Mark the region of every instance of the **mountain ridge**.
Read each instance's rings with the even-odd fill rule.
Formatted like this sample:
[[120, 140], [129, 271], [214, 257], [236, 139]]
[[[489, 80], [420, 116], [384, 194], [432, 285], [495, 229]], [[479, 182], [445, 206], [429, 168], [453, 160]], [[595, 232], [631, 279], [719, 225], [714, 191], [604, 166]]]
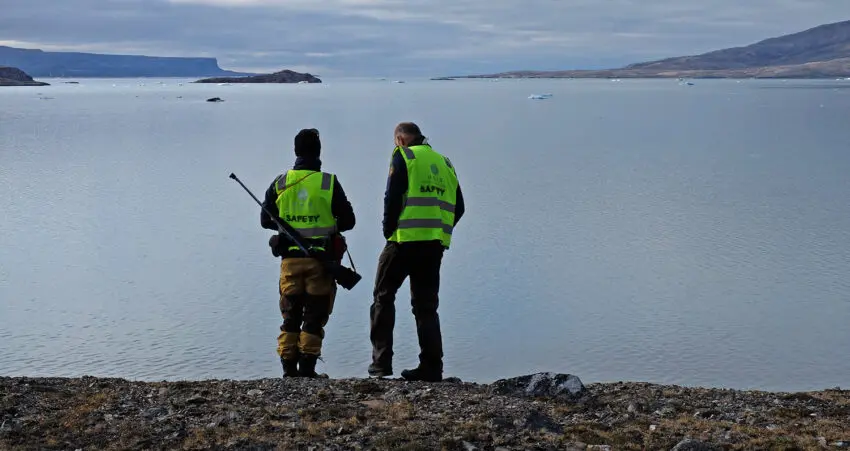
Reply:
[[461, 76], [456, 78], [833, 78], [850, 77], [850, 20], [821, 25], [790, 34], [768, 38], [749, 45], [716, 50], [696, 55], [681, 56], [631, 64], [620, 68], [600, 70], [524, 71], [512, 71], [486, 75]]
[[677, 57], [629, 65], [625, 69], [636, 69], [657, 68], [672, 69], [685, 68], [691, 70], [721, 70], [776, 66], [788, 66], [827, 61], [850, 57], [850, 21], [844, 21], [819, 26], [791, 34], [765, 39], [749, 45], [712, 51], [697, 55]]

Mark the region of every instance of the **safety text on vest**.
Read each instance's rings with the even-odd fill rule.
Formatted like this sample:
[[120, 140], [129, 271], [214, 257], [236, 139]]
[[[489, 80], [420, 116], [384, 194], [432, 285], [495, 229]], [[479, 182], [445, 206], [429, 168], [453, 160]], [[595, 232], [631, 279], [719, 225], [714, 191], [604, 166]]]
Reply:
[[445, 192], [445, 190], [446, 189], [431, 185], [420, 185], [420, 193], [431, 193], [436, 192], [439, 196], [443, 196]]
[[288, 215], [288, 213], [284, 219], [288, 222], [296, 222], [313, 223], [318, 222], [321, 216], [319, 215]]

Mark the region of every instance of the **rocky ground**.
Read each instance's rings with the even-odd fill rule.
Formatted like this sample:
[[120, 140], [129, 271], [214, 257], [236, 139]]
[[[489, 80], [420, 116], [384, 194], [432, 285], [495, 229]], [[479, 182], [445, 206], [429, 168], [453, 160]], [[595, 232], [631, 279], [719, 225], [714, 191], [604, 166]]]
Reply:
[[581, 384], [577, 377], [562, 375], [540, 374], [482, 385], [452, 381], [434, 384], [382, 380], [274, 379], [243, 381], [219, 380], [192, 382], [134, 382], [120, 379], [0, 378], [0, 449], [241, 449], [264, 450], [287, 449], [513, 450], [654, 449], [671, 450], [748, 449], [821, 449], [850, 448], [850, 391], [837, 389], [806, 393], [778, 393], [664, 386], [641, 383]]

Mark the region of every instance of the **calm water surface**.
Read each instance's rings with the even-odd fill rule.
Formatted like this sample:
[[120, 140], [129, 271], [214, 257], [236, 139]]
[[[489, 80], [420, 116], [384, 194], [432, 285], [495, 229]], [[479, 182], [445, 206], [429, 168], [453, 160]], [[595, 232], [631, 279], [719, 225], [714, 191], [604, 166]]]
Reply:
[[[359, 224], [347, 235], [363, 281], [352, 292], [341, 292], [328, 327], [322, 369], [335, 377], [364, 376], [370, 357], [368, 313], [381, 238], [381, 205], [395, 122], [418, 121], [436, 148], [450, 156], [458, 169], [468, 208], [444, 263], [441, 303], [447, 374], [482, 382], [543, 370], [574, 373], [587, 382], [626, 380], [780, 390], [804, 390], [850, 385], [850, 128], [850, 82], [700, 81], [689, 87], [670, 81], [409, 81], [403, 85], [369, 80], [328, 80], [322, 85], [244, 86], [178, 85], [179, 80], [83, 80], [81, 85], [0, 89], [0, 375], [63, 376], [97, 375], [149, 380], [276, 377], [281, 373], [274, 347], [280, 321], [277, 303], [278, 264], [268, 251], [256, 204], [226, 175], [235, 171], [259, 196], [276, 175], [292, 164], [292, 137], [303, 126], [322, 130], [324, 169], [337, 173], [355, 208]], [[398, 299], [396, 369], [414, 365], [418, 351], [406, 284]], [[550, 100], [528, 100], [531, 93], [554, 93]], [[217, 105], [203, 102], [214, 95], [227, 100]]]

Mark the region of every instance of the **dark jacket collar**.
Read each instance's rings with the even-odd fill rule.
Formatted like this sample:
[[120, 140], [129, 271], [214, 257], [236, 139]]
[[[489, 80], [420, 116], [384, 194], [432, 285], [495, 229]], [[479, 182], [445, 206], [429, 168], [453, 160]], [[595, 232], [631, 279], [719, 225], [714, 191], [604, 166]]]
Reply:
[[297, 156], [293, 170], [306, 170], [321, 171], [321, 166], [322, 164], [320, 159], [315, 157], [298, 157]]
[[421, 137], [417, 139], [410, 143], [409, 147], [425, 145], [427, 145], [427, 140], [425, 137]]

